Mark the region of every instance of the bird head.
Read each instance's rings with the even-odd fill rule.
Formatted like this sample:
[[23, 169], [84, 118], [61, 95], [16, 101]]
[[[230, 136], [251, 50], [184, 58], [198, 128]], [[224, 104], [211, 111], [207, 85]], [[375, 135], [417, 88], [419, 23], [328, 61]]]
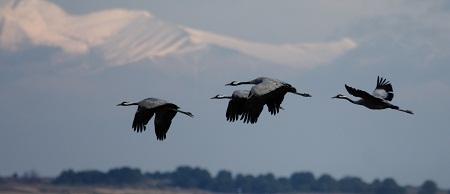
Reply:
[[224, 96], [220, 94], [219, 94], [215, 96], [210, 98], [211, 99], [222, 99]]
[[239, 85], [239, 82], [237, 81], [233, 81], [229, 83], [224, 86], [235, 86]]
[[296, 93], [297, 92], [296, 88], [289, 84], [285, 84], [285, 88], [286, 87], [288, 92]]
[[347, 97], [341, 94], [339, 94], [331, 98], [335, 98], [340, 99]]
[[126, 101], [124, 101], [116, 105], [119, 106], [127, 106], [125, 105], [129, 102]]
[[302, 95], [300, 96], [307, 97], [313, 97], [309, 94], [307, 93], [303, 93], [299, 95]]

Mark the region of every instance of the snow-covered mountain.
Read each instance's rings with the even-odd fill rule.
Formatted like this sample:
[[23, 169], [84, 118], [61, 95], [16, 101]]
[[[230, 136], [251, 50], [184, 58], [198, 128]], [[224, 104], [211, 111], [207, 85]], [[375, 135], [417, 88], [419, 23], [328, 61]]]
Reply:
[[94, 53], [106, 61], [108, 65], [125, 65], [147, 60], [157, 60], [177, 56], [188, 56], [194, 53], [202, 53], [212, 48], [218, 48], [228, 50], [269, 63], [304, 68], [308, 68], [327, 63], [357, 46], [353, 39], [347, 38], [332, 42], [299, 44], [270, 44], [253, 42], [174, 24], [160, 20], [147, 11], [134, 11], [117, 9], [102, 11], [84, 15], [71, 15], [56, 5], [44, 0], [12, 0], [4, 4], [0, 10], [0, 48], [13, 52], [19, 52], [24, 49], [32, 47], [49, 47], [61, 49], [64, 54], [76, 57]]

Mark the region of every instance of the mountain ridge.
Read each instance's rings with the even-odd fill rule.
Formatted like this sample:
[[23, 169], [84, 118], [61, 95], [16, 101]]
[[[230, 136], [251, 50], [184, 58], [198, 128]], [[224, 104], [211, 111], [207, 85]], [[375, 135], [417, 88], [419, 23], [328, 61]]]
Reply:
[[294, 67], [309, 68], [326, 63], [357, 47], [357, 43], [348, 37], [337, 41], [321, 43], [293, 44], [273, 44], [254, 42], [201, 30], [167, 22], [159, 19], [147, 11], [140, 11], [117, 9], [107, 10], [81, 15], [71, 15], [53, 3], [42, 0], [11, 0], [1, 8], [0, 19], [0, 48], [5, 50], [18, 51], [25, 47], [34, 46], [42, 46], [55, 47], [70, 55], [81, 56], [94, 51], [100, 54], [109, 66], [119, 66], [147, 60], [155, 60], [170, 56], [193, 52], [201, 52], [210, 45], [236, 51], [245, 55], [273, 63]]

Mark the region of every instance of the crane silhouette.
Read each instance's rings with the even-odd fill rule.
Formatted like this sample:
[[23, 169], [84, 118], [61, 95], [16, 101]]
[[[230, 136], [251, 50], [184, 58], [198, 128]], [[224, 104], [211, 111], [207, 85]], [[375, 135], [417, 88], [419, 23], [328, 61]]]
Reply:
[[353, 100], [344, 95], [340, 94], [331, 98], [344, 99], [354, 104], [361, 105], [371, 109], [377, 110], [382, 109], [386, 109], [388, 108], [404, 112], [410, 114], [415, 114], [411, 110], [407, 110], [401, 109], [397, 106], [390, 103], [394, 96], [393, 89], [391, 83], [378, 75], [377, 80], [377, 84], [375, 89], [371, 95], [365, 91], [353, 88], [345, 84], [345, 87], [349, 94], [350, 94], [361, 99], [357, 100]]
[[284, 100], [284, 96], [288, 93], [293, 93], [305, 97], [311, 97], [311, 95], [306, 93], [301, 93], [297, 92], [296, 88], [289, 84], [280, 80], [266, 77], [258, 77], [258, 78], [248, 81], [243, 82], [233, 81], [225, 85], [228, 86], [236, 86], [246, 84], [251, 84], [255, 85], [251, 88], [245, 110], [241, 117], [244, 123], [256, 123], [263, 109], [264, 105], [268, 106], [268, 111], [273, 115], [277, 114], [281, 108], [281, 104]]
[[227, 121], [233, 122], [239, 119], [239, 118], [245, 111], [247, 104], [248, 98], [250, 91], [246, 90], [235, 90], [232, 94], [231, 96], [226, 96], [218, 94], [210, 99], [230, 99], [228, 105], [226, 112], [226, 115]]
[[172, 120], [175, 116], [177, 112], [184, 114], [190, 117], [194, 117], [192, 113], [179, 110], [178, 106], [174, 104], [161, 99], [153, 98], [147, 98], [136, 103], [131, 103], [124, 101], [116, 106], [138, 106], [132, 125], [133, 130], [137, 132], [142, 132], [146, 130], [146, 126], [150, 119], [155, 115], [154, 123], [155, 127], [155, 132], [157, 139], [161, 141], [166, 139], [166, 134], [168, 131], [172, 122]]

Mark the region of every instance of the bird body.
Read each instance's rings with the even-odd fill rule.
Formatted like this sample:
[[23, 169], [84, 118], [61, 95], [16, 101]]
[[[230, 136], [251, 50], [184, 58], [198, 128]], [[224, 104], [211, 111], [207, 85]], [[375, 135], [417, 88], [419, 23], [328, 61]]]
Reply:
[[384, 109], [392, 107], [396, 107], [395, 106], [391, 104], [387, 101], [384, 100], [380, 101], [372, 101], [372, 102], [368, 100], [360, 99], [353, 102], [355, 104], [364, 106], [370, 109], [371, 109], [377, 110]]
[[232, 98], [239, 99], [247, 99], [249, 95], [250, 91], [246, 90], [235, 90], [232, 94]]
[[267, 79], [257, 84], [251, 88], [250, 93], [250, 97], [255, 96], [262, 96], [267, 94], [283, 86], [284, 84], [283, 82], [271, 79]]
[[390, 103], [394, 96], [393, 89], [391, 83], [382, 77], [377, 77], [377, 84], [375, 89], [372, 94], [370, 94], [362, 90], [356, 89], [347, 85], [345, 87], [349, 94], [350, 94], [361, 99], [355, 101], [342, 94], [339, 94], [333, 98], [341, 99], [345, 99], [351, 103], [361, 105], [374, 110], [386, 109], [388, 108], [404, 112], [411, 114], [413, 114], [413, 112], [409, 110], [400, 109], [399, 107]]
[[147, 98], [138, 102], [138, 106], [143, 107], [149, 109], [157, 108], [158, 107], [163, 105], [168, 104], [168, 102], [164, 100], [156, 98]]
[[154, 123], [155, 127], [155, 133], [158, 140], [162, 140], [166, 139], [166, 134], [171, 124], [172, 120], [175, 116], [177, 112], [185, 114], [191, 117], [193, 117], [192, 113], [188, 112], [181, 111], [177, 105], [173, 104], [161, 99], [155, 98], [147, 98], [138, 102], [134, 103], [122, 102], [116, 106], [130, 106], [137, 105], [138, 107], [133, 120], [132, 127], [134, 131], [138, 132], [142, 132], [146, 130], [146, 126], [151, 118], [155, 115]]

